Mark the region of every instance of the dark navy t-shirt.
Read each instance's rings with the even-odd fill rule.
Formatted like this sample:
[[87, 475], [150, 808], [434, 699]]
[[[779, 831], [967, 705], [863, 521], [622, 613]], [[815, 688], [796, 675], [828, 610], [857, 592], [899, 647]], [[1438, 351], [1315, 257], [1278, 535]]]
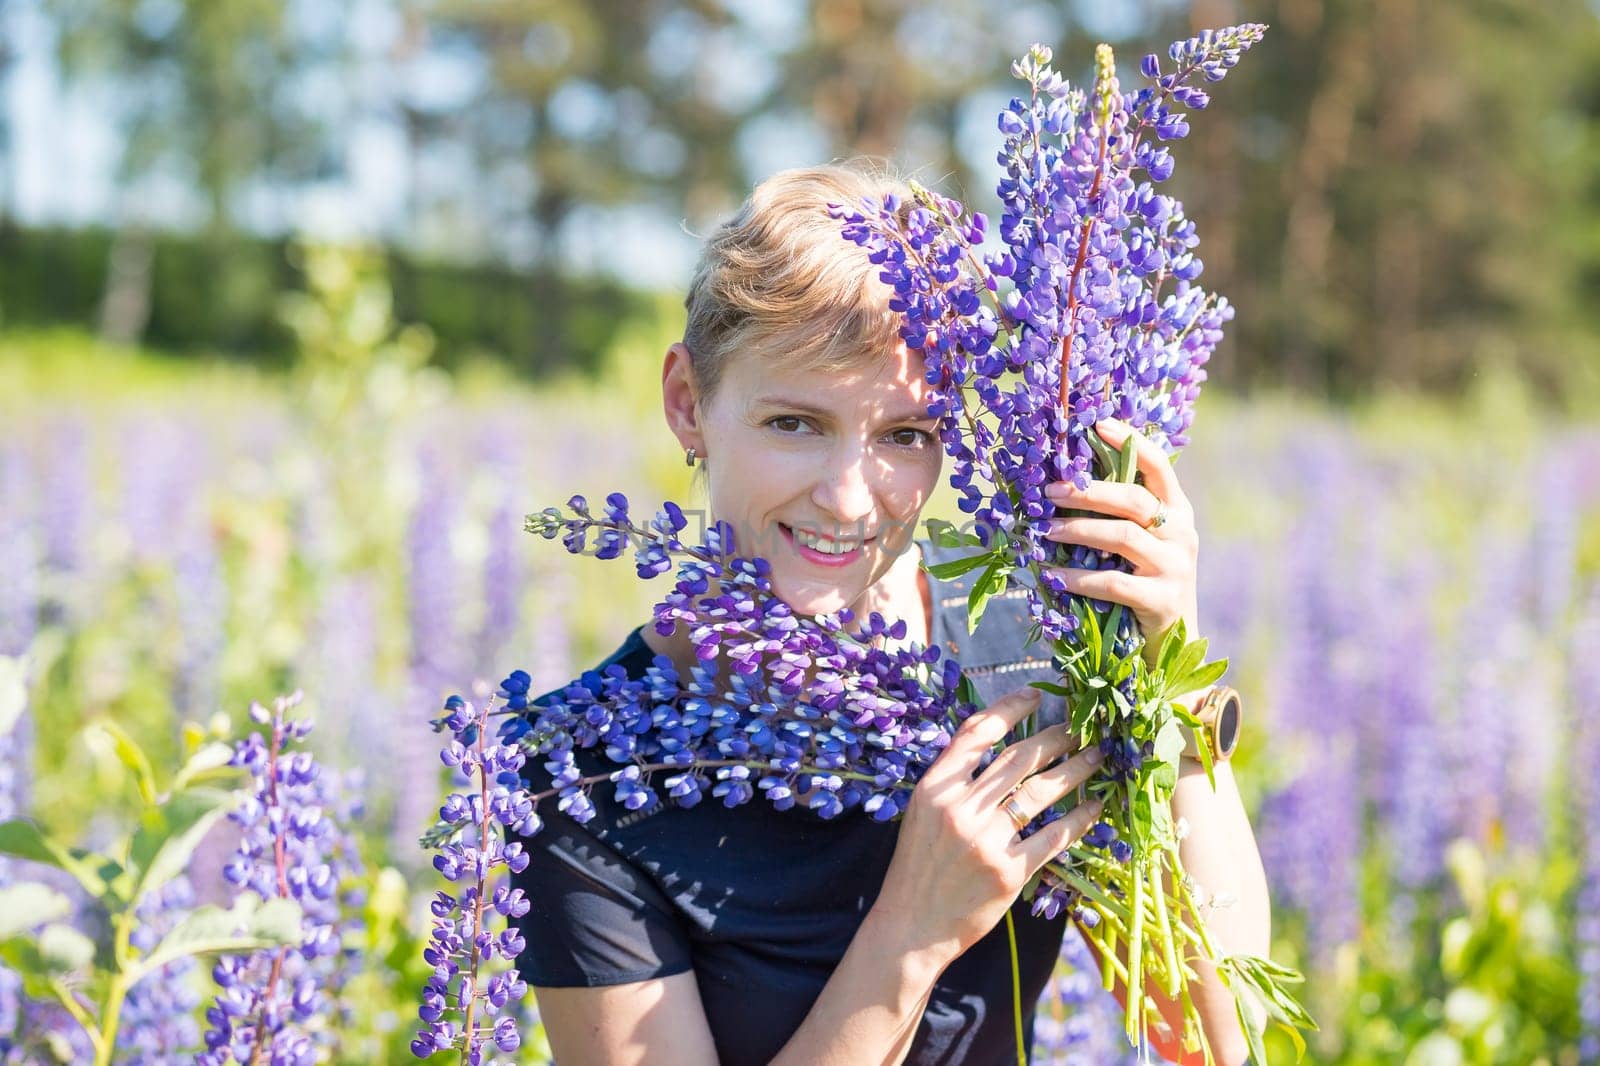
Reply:
[[[592, 793], [596, 817], [580, 826], [547, 803], [540, 806], [545, 828], [525, 843], [531, 862], [513, 882], [527, 892], [532, 908], [519, 924], [528, 944], [518, 963], [523, 979], [535, 987], [596, 987], [693, 972], [723, 1066], [767, 1063], [799, 1028], [879, 892], [897, 840], [899, 823], [880, 823], [856, 808], [830, 820], [800, 806], [781, 812], [759, 797], [731, 810], [711, 795], [689, 810], [667, 802], [648, 812], [629, 811], [614, 800], [605, 782]], [[1015, 1064], [1016, 1058], [1009, 946], [1004, 921], [944, 970], [931, 995], [906, 1063]], [[976, 635], [964, 631], [964, 582], [931, 579], [933, 637], [950, 653], [964, 647], [963, 668], [987, 702], [1032, 680], [1050, 678], [1049, 667], [1026, 652], [1026, 607], [1017, 595], [992, 603]], [[1066, 921], [1035, 918], [1021, 900], [1011, 909], [1016, 923], [1026, 1035], [1031, 1035], [1033, 1009], [1054, 966]], [[618, 664], [632, 677], [641, 677], [654, 658], [637, 629], [598, 668]], [[614, 770], [601, 752], [580, 751], [577, 764], [585, 775]], [[549, 776], [536, 759], [527, 770], [535, 788], [549, 787]], [[1060, 710], [1045, 696], [1044, 719], [1060, 721]], [[931, 562], [947, 554], [923, 544]]]

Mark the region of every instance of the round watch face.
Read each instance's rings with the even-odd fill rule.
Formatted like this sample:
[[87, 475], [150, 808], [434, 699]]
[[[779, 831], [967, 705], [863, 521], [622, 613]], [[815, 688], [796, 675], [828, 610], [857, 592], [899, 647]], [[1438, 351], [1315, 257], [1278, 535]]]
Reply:
[[1215, 724], [1215, 734], [1219, 757], [1226, 758], [1231, 755], [1237, 743], [1241, 719], [1241, 701], [1238, 692], [1230, 688], [1218, 708]]

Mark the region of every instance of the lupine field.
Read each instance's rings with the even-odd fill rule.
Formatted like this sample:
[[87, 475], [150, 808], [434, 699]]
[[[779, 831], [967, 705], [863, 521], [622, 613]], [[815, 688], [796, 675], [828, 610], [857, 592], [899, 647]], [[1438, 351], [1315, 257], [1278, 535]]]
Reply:
[[[62, 847], [138, 856], [163, 825], [187, 843], [146, 864], [128, 916], [111, 920], [58, 854], [0, 861], [0, 1062], [252, 1062], [240, 1020], [263, 1019], [260, 1062], [412, 1062], [443, 878], [420, 840], [461, 778], [439, 758], [451, 737], [430, 725], [450, 693], [481, 694], [519, 667], [536, 693], [557, 686], [610, 650], [648, 612], [652, 587], [523, 532], [523, 516], [575, 493], [620, 489], [636, 500], [689, 499], [688, 474], [658, 416], [654, 388], [672, 313], [623, 337], [598, 382], [559, 381], [535, 390], [481, 371], [449, 379], [428, 367], [429, 337], [389, 321], [386, 284], [348, 255], [315, 258], [313, 296], [288, 310], [300, 341], [300, 361], [283, 376], [205, 369], [97, 347], [73, 334], [0, 338], [0, 819], [24, 818]], [[1505, 380], [1452, 408], [1397, 398], [1338, 415], [1279, 398], [1243, 401], [1209, 390], [1177, 470], [1200, 515], [1202, 631], [1246, 700], [1247, 730], [1235, 763], [1274, 891], [1274, 956], [1307, 974], [1300, 996], [1320, 1023], [1305, 1059], [1319, 1063], [1600, 1064], [1600, 845], [1600, 613], [1600, 427], [1549, 423]], [[1071, 938], [1035, 1026], [1036, 1062], [1120, 1063], [1120, 1012]], [[506, 997], [489, 1024], [512, 1062], [545, 1061], [532, 997]], [[233, 949], [164, 961], [174, 931], [204, 937], [191, 915], [207, 904], [229, 913]], [[114, 1043], [97, 1046], [111, 957], [128, 961]], [[239, 796], [184, 817], [179, 795]], [[301, 905], [286, 937], [272, 902], [287, 895]], [[264, 813], [270, 788], [291, 823], [284, 833]], [[1272, 1062], [1294, 1061], [1288, 1042], [1269, 1034]], [[927, 513], [956, 517], [942, 498]]]

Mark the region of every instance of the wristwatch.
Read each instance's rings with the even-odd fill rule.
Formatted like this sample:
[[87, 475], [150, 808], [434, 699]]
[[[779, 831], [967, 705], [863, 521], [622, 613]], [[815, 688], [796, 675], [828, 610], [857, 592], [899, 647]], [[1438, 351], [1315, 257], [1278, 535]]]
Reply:
[[1199, 738], [1203, 737], [1214, 762], [1228, 761], [1237, 745], [1242, 715], [1240, 695], [1236, 689], [1223, 685], [1216, 685], [1207, 690], [1193, 710], [1202, 723], [1199, 729], [1183, 725], [1186, 743], [1183, 757], [1200, 760]]

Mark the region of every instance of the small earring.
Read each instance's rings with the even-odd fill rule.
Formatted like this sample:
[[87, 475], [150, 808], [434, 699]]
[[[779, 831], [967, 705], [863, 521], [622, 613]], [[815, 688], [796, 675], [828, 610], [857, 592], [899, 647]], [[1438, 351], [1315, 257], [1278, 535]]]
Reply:
[[692, 447], [686, 449], [685, 456], [686, 465], [690, 467], [694, 467], [696, 460], [696, 450]]

